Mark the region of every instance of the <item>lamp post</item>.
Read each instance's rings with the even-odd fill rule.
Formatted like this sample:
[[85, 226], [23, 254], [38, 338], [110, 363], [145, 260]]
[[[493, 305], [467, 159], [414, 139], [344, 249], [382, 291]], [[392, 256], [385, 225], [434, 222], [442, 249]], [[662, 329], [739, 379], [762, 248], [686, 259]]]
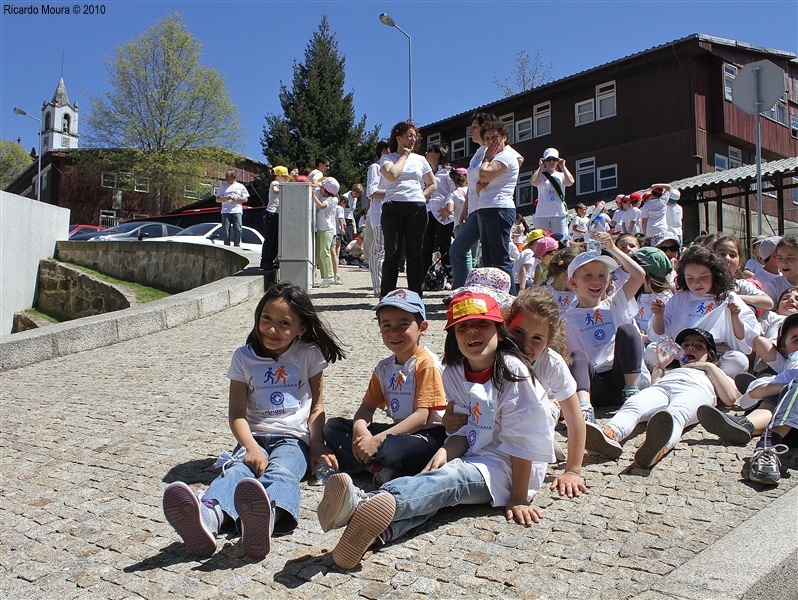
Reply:
[[39, 123], [39, 139], [38, 162], [37, 187], [37, 201], [41, 202], [41, 168], [42, 152], [41, 141], [42, 137], [41, 126], [42, 124], [40, 119], [19, 108], [14, 107], [13, 113], [31, 118]]
[[409, 120], [413, 121], [412, 80], [412, 40], [410, 35], [399, 27], [391, 17], [386, 13], [382, 13], [379, 17], [380, 21], [387, 26], [395, 28], [408, 38], [408, 54], [409, 76]]

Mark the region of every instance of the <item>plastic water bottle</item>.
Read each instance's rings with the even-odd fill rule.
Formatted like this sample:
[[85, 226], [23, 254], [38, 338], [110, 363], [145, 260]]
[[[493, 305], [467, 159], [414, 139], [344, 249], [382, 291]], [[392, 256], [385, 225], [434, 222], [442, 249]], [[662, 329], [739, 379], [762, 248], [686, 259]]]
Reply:
[[657, 342], [656, 349], [658, 363], [664, 366], [670, 364], [674, 359], [684, 363], [686, 357], [683, 350], [673, 339], [668, 336], [665, 336]]
[[586, 251], [591, 254], [596, 255], [601, 254], [602, 247], [601, 243], [597, 240], [591, 238], [587, 240], [586, 245]]
[[323, 460], [319, 459], [315, 464], [314, 468], [314, 472], [316, 479], [320, 485], [324, 485], [331, 476], [337, 472], [333, 467], [327, 465]]

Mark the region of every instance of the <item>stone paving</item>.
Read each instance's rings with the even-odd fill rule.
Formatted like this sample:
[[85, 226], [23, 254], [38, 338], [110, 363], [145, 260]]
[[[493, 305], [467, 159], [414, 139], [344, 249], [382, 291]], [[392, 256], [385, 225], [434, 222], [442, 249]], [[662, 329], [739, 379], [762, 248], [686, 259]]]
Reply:
[[[796, 485], [796, 451], [782, 457], [789, 470], [777, 488], [765, 488], [742, 479], [743, 461], [754, 447], [737, 448], [705, 435], [700, 425], [687, 432], [679, 446], [651, 471], [633, 467], [632, 455], [642, 439], [641, 429], [627, 443], [618, 463], [586, 456], [583, 474], [591, 493], [576, 500], [561, 499], [544, 489], [535, 500], [544, 512], [544, 521], [528, 529], [506, 522], [500, 510], [482, 506], [444, 510], [414, 534], [366, 556], [360, 568], [347, 573], [335, 567], [329, 554], [341, 530], [323, 534], [314, 514], [323, 489], [303, 483], [301, 525], [292, 535], [276, 538], [268, 558], [256, 563], [243, 555], [236, 536], [221, 536], [217, 554], [201, 563], [188, 554], [160, 510], [164, 485], [179, 479], [199, 489], [216, 477], [211, 463], [220, 452], [233, 446], [226, 415], [227, 370], [233, 350], [242, 344], [253, 321], [254, 299], [214, 315], [148, 336], [2, 373], [0, 408], [0, 598], [257, 598], [262, 597], [327, 598], [518, 597], [632, 598], [648, 590], [665, 576]], [[344, 286], [312, 290], [312, 297], [347, 349], [349, 358], [325, 370], [325, 399], [328, 416], [352, 416], [365, 390], [372, 367], [386, 354], [374, 322], [368, 272], [343, 266]], [[440, 354], [444, 345], [442, 293], [426, 296], [431, 326], [425, 343]]]

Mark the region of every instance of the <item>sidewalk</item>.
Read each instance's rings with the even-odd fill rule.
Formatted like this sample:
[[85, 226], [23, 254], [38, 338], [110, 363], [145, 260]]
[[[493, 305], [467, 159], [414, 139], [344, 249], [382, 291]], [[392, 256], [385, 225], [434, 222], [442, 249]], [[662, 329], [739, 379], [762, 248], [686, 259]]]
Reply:
[[[194, 561], [163, 517], [160, 500], [165, 484], [180, 479], [195, 487], [207, 486], [216, 475], [211, 466], [218, 453], [234, 445], [227, 424], [227, 370], [233, 350], [243, 343], [251, 327], [257, 297], [237, 305], [159, 332], [0, 373], [0, 517], [0, 598], [241, 598], [258, 597], [327, 598], [486, 597], [677, 598], [794, 597], [798, 503], [796, 451], [782, 457], [789, 470], [777, 488], [765, 488], [741, 479], [741, 469], [752, 448], [731, 447], [694, 427], [671, 454], [651, 471], [634, 468], [631, 461], [642, 434], [629, 439], [617, 464], [587, 455], [583, 474], [591, 493], [577, 500], [561, 500], [544, 489], [536, 498], [545, 520], [529, 529], [506, 523], [501, 510], [479, 505], [443, 511], [413, 535], [366, 556], [360, 568], [348, 573], [335, 568], [329, 555], [341, 532], [322, 533], [314, 514], [323, 489], [302, 483], [302, 523], [292, 535], [274, 539], [270, 556], [258, 563], [243, 556], [237, 537], [220, 537], [217, 555], [203, 562]], [[374, 318], [368, 271], [342, 266], [345, 285], [313, 290], [311, 296], [346, 347], [347, 359], [326, 369], [324, 391], [328, 417], [352, 415], [363, 395], [375, 363], [386, 355]], [[429, 328], [425, 343], [440, 355], [444, 346], [442, 293], [427, 294]]]

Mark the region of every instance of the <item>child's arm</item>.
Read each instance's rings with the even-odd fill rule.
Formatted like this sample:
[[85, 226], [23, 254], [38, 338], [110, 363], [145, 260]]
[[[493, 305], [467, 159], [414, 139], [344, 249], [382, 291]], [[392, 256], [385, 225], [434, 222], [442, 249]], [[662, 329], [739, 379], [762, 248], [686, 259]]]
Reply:
[[353, 454], [358, 461], [365, 463], [369, 462], [371, 457], [365, 454], [361, 449], [359, 443], [362, 439], [371, 437], [371, 433], [368, 428], [371, 425], [376, 408], [374, 405], [368, 403], [364, 400], [356, 412], [353, 419], [353, 427], [352, 450]]
[[608, 250], [624, 270], [629, 274], [629, 278], [624, 284], [621, 289], [629, 301], [633, 298], [645, 281], [645, 272], [639, 264], [626, 254], [618, 249], [615, 245], [609, 233], [603, 232], [593, 236], [601, 242], [602, 248]]
[[570, 498], [578, 497], [583, 493], [589, 493], [581, 477], [581, 470], [583, 458], [585, 452], [586, 432], [584, 417], [581, 411], [577, 395], [575, 394], [559, 403], [568, 429], [567, 460], [563, 474], [555, 478], [551, 485], [550, 490], [558, 489], [560, 496], [566, 496]]
[[315, 465], [317, 461], [321, 460], [326, 464], [338, 470], [338, 464], [336, 456], [333, 452], [326, 444], [324, 440], [323, 433], [326, 417], [322, 396], [323, 384], [323, 370], [309, 379], [309, 383], [312, 401], [310, 413], [308, 419], [308, 426], [310, 437], [310, 450], [309, 455], [311, 468]]
[[759, 358], [765, 362], [771, 362], [776, 360], [778, 355], [778, 351], [770, 339], [759, 334], [752, 342], [752, 346]]
[[452, 459], [462, 456], [468, 448], [468, 444], [465, 436], [459, 435], [452, 435], [447, 438], [442, 447], [438, 449], [425, 467], [422, 472], [438, 469]]
[[466, 414], [454, 413], [454, 401], [448, 401], [446, 409], [442, 418], [442, 423], [448, 435], [454, 434], [467, 423], [468, 417]]
[[248, 386], [246, 382], [231, 380], [229, 391], [229, 424], [232, 432], [239, 444], [246, 448], [247, 452], [244, 458], [244, 462], [258, 478], [262, 476], [268, 464], [268, 458], [253, 436], [246, 418], [246, 413], [248, 398]]
[[745, 329], [743, 323], [740, 318], [740, 307], [731, 299], [726, 303], [731, 316], [732, 329], [736, 338], [740, 340], [744, 339], [745, 333]]
[[542, 264], [538, 263], [536, 266], [533, 281], [534, 286], [539, 286], [541, 285], [542, 273]]
[[538, 522], [542, 519], [542, 514], [539, 508], [529, 503], [528, 497], [529, 481], [531, 470], [531, 461], [513, 456], [511, 456], [512, 478], [512, 486], [511, 495], [506, 508], [506, 518], [509, 522], [513, 520], [526, 527]]
[[653, 300], [651, 306], [652, 316], [651, 329], [653, 333], [659, 336], [663, 335], [665, 331], [664, 313], [665, 309], [665, 302], [658, 298]]
[[747, 295], [738, 294], [739, 299], [748, 305], [754, 308], [764, 310], [772, 310], [774, 304], [772, 299], [766, 294], [762, 293], [758, 294], [745, 294]]
[[716, 365], [712, 363], [689, 363], [682, 366], [685, 368], [696, 368], [704, 371], [712, 383], [718, 398], [724, 405], [731, 406], [741, 396], [733, 380], [727, 375]]
[[755, 399], [760, 399], [779, 394], [782, 391], [786, 384], [778, 383], [770, 383], [758, 386], [748, 391], [748, 396]]
[[430, 408], [419, 407], [410, 415], [406, 418], [374, 436], [366, 429], [366, 433], [353, 440], [353, 449], [357, 448], [362, 456], [366, 456], [366, 460], [361, 459], [358, 455], [358, 459], [362, 462], [369, 463], [380, 449], [388, 435], [397, 435], [414, 433], [418, 431], [426, 424], [430, 414]]
[[526, 289], [527, 273], [529, 267], [530, 266], [525, 263], [521, 266], [518, 278], [519, 280], [519, 291]]

